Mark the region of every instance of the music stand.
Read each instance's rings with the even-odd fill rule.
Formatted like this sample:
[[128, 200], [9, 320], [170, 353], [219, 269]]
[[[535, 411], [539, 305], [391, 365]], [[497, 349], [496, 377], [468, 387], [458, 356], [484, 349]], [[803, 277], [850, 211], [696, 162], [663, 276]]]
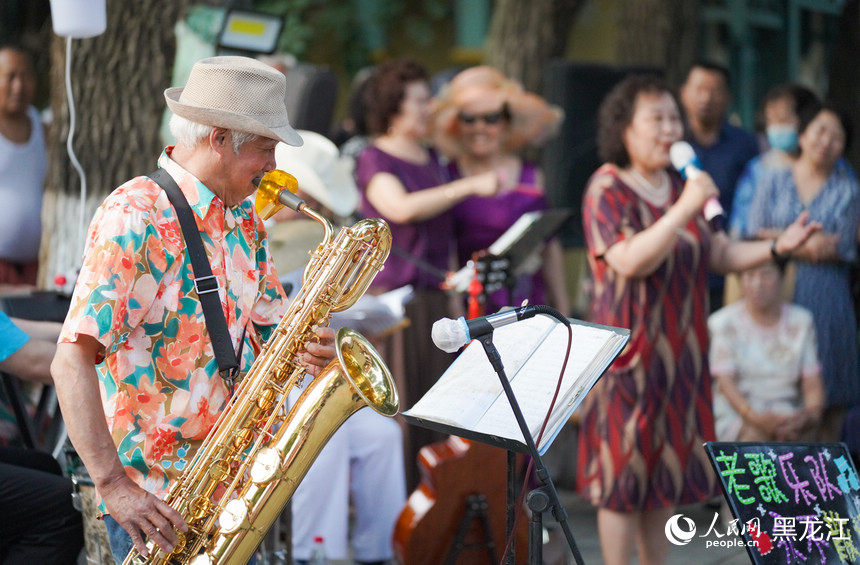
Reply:
[[538, 252], [545, 243], [559, 231], [572, 215], [572, 209], [550, 209], [525, 213], [488, 248], [476, 261], [479, 280], [482, 281], [486, 295], [502, 287], [508, 288], [508, 303], [512, 301], [517, 277], [525, 271], [530, 259]]
[[[513, 535], [513, 518], [515, 514], [513, 481], [515, 461], [513, 451], [529, 454], [534, 462], [536, 474], [543, 485], [530, 491], [527, 501], [532, 512], [532, 520], [529, 529], [529, 564], [540, 565], [542, 560], [542, 512], [549, 509], [562, 527], [571, 552], [579, 565], [584, 564], [569, 527], [566, 514], [547, 470], [510, 381], [522, 374], [527, 374], [528, 386], [536, 389], [554, 384], [557, 373], [550, 375], [542, 361], [549, 352], [558, 351], [556, 323], [532, 344], [525, 346], [531, 350], [520, 365], [515, 361], [511, 380], [507, 375], [500, 355], [493, 342], [493, 332], [477, 338], [500, 383], [504, 393], [484, 407], [486, 396], [479, 390], [475, 397], [481, 397], [478, 421], [470, 424], [459, 420], [449, 411], [458, 409], [450, 406], [446, 414], [444, 404], [451, 397], [448, 391], [457, 389], [461, 378], [473, 382], [486, 380], [486, 375], [477, 373], [473, 364], [476, 355], [470, 355], [467, 363], [451, 373], [447, 372], [434, 387], [411, 409], [401, 414], [408, 423], [481, 442], [508, 450], [508, 536]], [[629, 331], [565, 318], [551, 308], [543, 307], [559, 321], [578, 330], [574, 335], [591, 338], [600, 333], [602, 343], [582, 340], [582, 355], [571, 354], [571, 363], [565, 373], [565, 384], [552, 413], [554, 425], [548, 426], [541, 442], [541, 451], [547, 449], [560, 428], [597, 380], [620, 352], [629, 339]], [[509, 430], [487, 431], [484, 418], [496, 408], [502, 408], [505, 401], [513, 412], [521, 440], [515, 439]], [[532, 321], [538, 323], [540, 316], [495, 331], [505, 332], [504, 341], [508, 344], [524, 335], [538, 332], [536, 327], [529, 327]], [[526, 408], [533, 420], [537, 410], [531, 400]], [[429, 404], [419, 407], [427, 398], [433, 398]], [[508, 563], [514, 563], [513, 551], [508, 557]], [[463, 353], [451, 367], [467, 356]], [[567, 332], [563, 332], [564, 343], [567, 344]], [[438, 413], [433, 413], [433, 408], [442, 408]], [[474, 352], [468, 347], [466, 354]], [[498, 421], [491, 417], [491, 424]]]

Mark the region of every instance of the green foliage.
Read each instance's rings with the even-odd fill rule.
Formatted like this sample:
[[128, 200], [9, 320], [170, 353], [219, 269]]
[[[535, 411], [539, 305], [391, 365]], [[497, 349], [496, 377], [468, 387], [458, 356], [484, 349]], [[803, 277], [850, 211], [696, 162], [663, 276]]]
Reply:
[[399, 0], [254, 0], [253, 7], [260, 11], [285, 17], [285, 25], [279, 43], [279, 49], [304, 60], [315, 44], [333, 50], [349, 72], [353, 72], [370, 63], [371, 52], [386, 45], [389, 31], [401, 27], [416, 44], [426, 46], [433, 42], [434, 23], [448, 16], [451, 11], [451, 0], [424, 0], [415, 3]]

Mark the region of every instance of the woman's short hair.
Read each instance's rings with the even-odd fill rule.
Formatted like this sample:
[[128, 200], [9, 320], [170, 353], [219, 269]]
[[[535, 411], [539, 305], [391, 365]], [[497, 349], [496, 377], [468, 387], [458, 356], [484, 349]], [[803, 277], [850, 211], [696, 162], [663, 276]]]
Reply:
[[421, 64], [409, 59], [398, 59], [382, 63], [368, 80], [363, 92], [366, 124], [370, 134], [382, 134], [387, 131], [393, 118], [400, 110], [401, 104], [405, 97], [406, 87], [411, 83], [419, 81], [427, 81], [428, 77], [427, 71]]
[[[176, 114], [172, 114], [169, 123], [169, 128], [171, 133], [177, 142], [187, 147], [194, 147], [210, 134], [209, 133], [213, 130], [213, 126], [198, 123], [191, 121]], [[235, 154], [238, 154], [243, 145], [260, 137], [259, 135], [251, 133], [231, 130], [232, 147]]]
[[677, 100], [674, 94], [667, 84], [658, 76], [647, 74], [638, 74], [626, 77], [614, 87], [606, 96], [601, 104], [598, 114], [598, 128], [597, 137], [598, 155], [602, 161], [614, 164], [619, 167], [627, 167], [630, 163], [630, 157], [624, 144], [623, 133], [632, 121], [637, 97], [642, 93], [660, 94], [669, 93], [678, 104]]
[[811, 123], [821, 112], [826, 111], [833, 113], [839, 121], [844, 132], [845, 140], [843, 152], [847, 151], [851, 145], [852, 137], [852, 125], [847, 113], [841, 108], [829, 102], [811, 104], [802, 111], [798, 117], [798, 135], [802, 135]]
[[819, 102], [817, 95], [810, 89], [802, 85], [795, 83], [781, 83], [770, 88], [766, 93], [756, 117], [756, 126], [761, 132], [766, 130], [765, 108], [774, 102], [781, 100], [787, 100], [791, 104], [793, 113], [798, 117], [809, 106]]

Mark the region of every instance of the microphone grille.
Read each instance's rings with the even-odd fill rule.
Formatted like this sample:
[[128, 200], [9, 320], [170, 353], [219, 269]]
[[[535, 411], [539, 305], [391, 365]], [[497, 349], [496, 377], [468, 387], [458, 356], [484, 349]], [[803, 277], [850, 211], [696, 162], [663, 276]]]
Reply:
[[695, 162], [696, 158], [695, 151], [689, 143], [685, 141], [679, 141], [672, 144], [670, 148], [670, 160], [674, 168], [681, 171], [690, 164]]
[[469, 341], [466, 331], [466, 325], [457, 320], [453, 320], [448, 318], [443, 318], [434, 322], [431, 331], [431, 337], [434, 344], [440, 349], [446, 352], [451, 353], [458, 351], [464, 345]]

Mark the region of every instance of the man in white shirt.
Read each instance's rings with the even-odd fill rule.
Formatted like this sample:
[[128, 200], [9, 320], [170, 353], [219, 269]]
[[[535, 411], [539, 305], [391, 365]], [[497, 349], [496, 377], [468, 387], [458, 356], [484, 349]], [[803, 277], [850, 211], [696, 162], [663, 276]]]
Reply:
[[0, 201], [3, 205], [0, 209], [0, 284], [36, 284], [41, 233], [41, 216], [43, 187], [47, 163], [45, 143], [38, 111], [32, 106], [36, 85], [36, 75], [31, 57], [23, 48], [13, 45], [0, 45]]

